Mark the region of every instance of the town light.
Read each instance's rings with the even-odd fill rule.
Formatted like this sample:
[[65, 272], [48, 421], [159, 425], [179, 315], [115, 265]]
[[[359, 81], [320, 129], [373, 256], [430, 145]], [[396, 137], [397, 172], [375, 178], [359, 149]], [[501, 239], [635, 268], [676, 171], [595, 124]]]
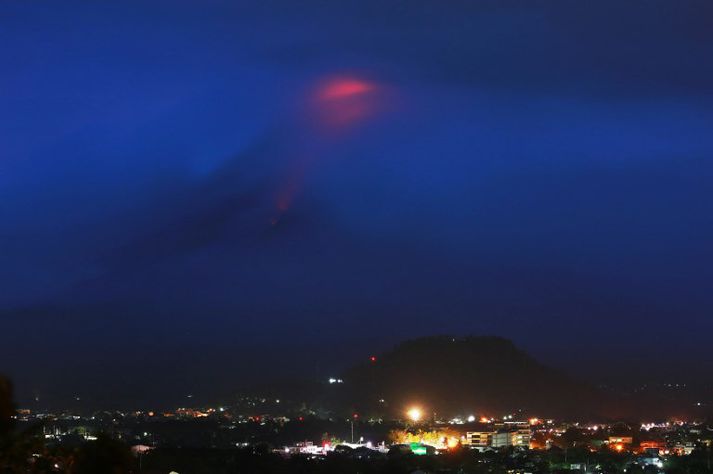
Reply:
[[413, 407], [408, 410], [407, 415], [411, 421], [416, 422], [418, 422], [422, 417], [422, 412], [420, 408], [416, 407]]

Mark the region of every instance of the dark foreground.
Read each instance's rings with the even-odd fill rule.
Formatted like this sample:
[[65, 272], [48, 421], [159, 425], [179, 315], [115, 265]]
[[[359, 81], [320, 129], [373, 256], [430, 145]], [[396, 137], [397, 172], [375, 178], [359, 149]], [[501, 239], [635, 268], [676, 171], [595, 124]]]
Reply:
[[33, 442], [20, 442], [12, 446], [6, 445], [0, 455], [0, 473], [142, 473], [217, 474], [282, 473], [286, 474], [313, 473], [367, 474], [390, 473], [517, 474], [534, 473], [645, 474], [683, 474], [712, 473], [710, 449], [699, 449], [686, 456], [670, 456], [663, 458], [661, 467], [646, 464], [645, 459], [632, 453], [618, 453], [610, 450], [593, 452], [582, 448], [520, 451], [511, 449], [483, 453], [459, 447], [440, 454], [427, 456], [373, 453], [368, 455], [331, 453], [326, 456], [285, 456], [264, 446], [230, 449], [157, 448], [140, 455], [132, 454], [127, 445], [106, 436], [72, 449], [64, 448], [49, 449]]

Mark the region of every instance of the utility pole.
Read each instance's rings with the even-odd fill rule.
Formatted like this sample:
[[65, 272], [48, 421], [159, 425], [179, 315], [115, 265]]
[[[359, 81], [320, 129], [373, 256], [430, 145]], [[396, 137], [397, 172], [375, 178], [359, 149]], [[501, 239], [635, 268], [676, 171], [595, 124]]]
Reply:
[[351, 444], [354, 444], [354, 421], [358, 419], [359, 416], [358, 413], [354, 413], [352, 416], [350, 421], [351, 425]]

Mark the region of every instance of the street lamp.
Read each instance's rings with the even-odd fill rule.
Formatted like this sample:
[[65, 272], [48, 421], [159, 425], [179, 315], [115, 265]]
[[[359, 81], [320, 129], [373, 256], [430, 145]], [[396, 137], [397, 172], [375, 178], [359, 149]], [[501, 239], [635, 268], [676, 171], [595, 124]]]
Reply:
[[407, 415], [412, 422], [416, 423], [421, 420], [423, 414], [421, 409], [417, 407], [412, 407], [407, 411]]

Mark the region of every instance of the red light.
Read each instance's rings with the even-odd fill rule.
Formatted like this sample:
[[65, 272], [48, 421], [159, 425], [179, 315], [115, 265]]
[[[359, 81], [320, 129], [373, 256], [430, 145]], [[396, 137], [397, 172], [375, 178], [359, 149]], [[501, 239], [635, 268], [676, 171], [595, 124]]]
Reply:
[[330, 131], [341, 130], [361, 123], [376, 112], [379, 107], [380, 87], [375, 83], [352, 77], [331, 77], [318, 84], [313, 97], [317, 113], [316, 117], [322, 126], [328, 126]]
[[376, 356], [372, 356], [371, 355], [370, 360], [372, 363], [376, 362], [377, 358]]
[[358, 419], [359, 417], [360, 416], [356, 413], [354, 413], [353, 416], [354, 419]]
[[325, 85], [320, 92], [320, 98], [323, 100], [335, 100], [347, 98], [355, 96], [369, 92], [373, 90], [374, 86], [368, 82], [356, 79], [342, 79], [332, 81]]

